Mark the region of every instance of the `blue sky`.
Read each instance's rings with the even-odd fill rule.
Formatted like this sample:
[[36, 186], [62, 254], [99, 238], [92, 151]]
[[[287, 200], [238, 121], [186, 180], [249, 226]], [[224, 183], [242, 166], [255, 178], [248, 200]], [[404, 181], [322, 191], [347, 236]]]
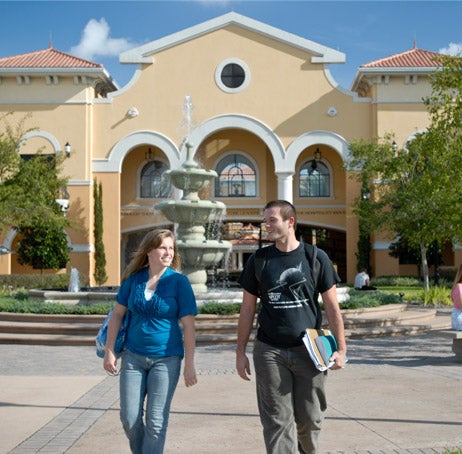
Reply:
[[457, 54], [462, 48], [462, 1], [331, 1], [287, 0], [260, 1], [216, 0], [156, 1], [0, 1], [0, 58], [48, 48], [51, 38], [54, 48], [104, 65], [119, 85], [127, 84], [135, 67], [120, 64], [118, 58], [121, 52], [176, 32], [226, 13], [233, 11], [345, 53], [347, 62], [342, 65], [330, 65], [331, 73], [342, 86], [349, 88], [360, 65], [380, 58], [411, 49], [415, 39], [418, 48], [439, 52]]

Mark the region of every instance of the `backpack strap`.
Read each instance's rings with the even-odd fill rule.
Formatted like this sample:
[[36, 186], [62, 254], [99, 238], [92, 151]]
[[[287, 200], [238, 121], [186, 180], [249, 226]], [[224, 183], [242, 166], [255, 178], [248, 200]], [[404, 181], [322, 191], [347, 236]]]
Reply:
[[313, 301], [315, 307], [316, 321], [316, 329], [320, 329], [322, 324], [322, 313], [318, 299], [319, 298], [318, 283], [319, 276], [320, 272], [320, 262], [317, 258], [318, 249], [316, 245], [312, 245], [308, 243], [304, 243], [306, 256], [309, 263], [311, 269], [314, 286]]
[[261, 276], [263, 268], [266, 263], [266, 253], [265, 248], [259, 248], [255, 253], [255, 275], [258, 281], [260, 281]]
[[304, 243], [306, 256], [308, 260], [312, 272], [313, 280], [315, 288], [315, 291], [317, 291], [318, 280], [320, 272], [320, 263], [317, 257], [317, 253], [318, 249], [316, 245], [312, 245], [308, 243]]

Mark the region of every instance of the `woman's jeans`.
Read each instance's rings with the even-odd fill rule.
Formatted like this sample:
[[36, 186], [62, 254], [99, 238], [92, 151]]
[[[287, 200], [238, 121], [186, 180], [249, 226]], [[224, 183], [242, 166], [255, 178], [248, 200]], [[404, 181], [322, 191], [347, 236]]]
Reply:
[[[297, 452], [312, 454], [317, 453], [318, 439], [326, 407], [325, 385], [328, 372], [321, 372], [316, 369], [304, 345], [291, 348], [277, 348], [256, 340], [254, 346], [253, 354], [256, 377], [257, 397], [267, 454], [293, 454]], [[295, 437], [294, 422], [297, 430], [297, 437]]]
[[[159, 454], [163, 453], [171, 403], [179, 378], [181, 365], [181, 358], [176, 356], [157, 358], [151, 358], [137, 355], [125, 349], [122, 355], [122, 363], [120, 379], [120, 416], [123, 427], [128, 438], [132, 454]], [[145, 424], [143, 420], [143, 405], [146, 397], [145, 416]]]

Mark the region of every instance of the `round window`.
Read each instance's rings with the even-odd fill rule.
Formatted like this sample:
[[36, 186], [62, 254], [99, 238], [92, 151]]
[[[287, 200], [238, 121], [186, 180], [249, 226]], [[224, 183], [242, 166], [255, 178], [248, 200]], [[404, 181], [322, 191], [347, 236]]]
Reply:
[[238, 88], [244, 83], [245, 79], [245, 72], [243, 68], [239, 65], [235, 63], [231, 63], [226, 65], [223, 69], [221, 73], [221, 80], [223, 84], [229, 88]]
[[224, 91], [231, 93], [237, 92], [243, 90], [248, 84], [250, 80], [250, 73], [246, 64], [240, 60], [234, 59], [228, 59], [221, 63], [218, 67], [215, 74], [215, 79], [218, 86]]

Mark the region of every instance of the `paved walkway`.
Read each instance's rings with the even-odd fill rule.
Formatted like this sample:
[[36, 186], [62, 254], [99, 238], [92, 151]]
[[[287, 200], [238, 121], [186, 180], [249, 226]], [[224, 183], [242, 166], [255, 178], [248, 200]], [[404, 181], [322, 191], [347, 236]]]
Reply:
[[[320, 443], [320, 453], [440, 453], [453, 449], [462, 449], [462, 364], [454, 362], [450, 340], [429, 335], [349, 340], [349, 364], [345, 370], [329, 373], [329, 407]], [[92, 347], [60, 347], [0, 345], [0, 453], [130, 453], [118, 418], [118, 377], [107, 377]], [[179, 385], [174, 399], [165, 453], [200, 454], [216, 453], [243, 454], [265, 453], [255, 398], [254, 382], [244, 382], [235, 374], [233, 346], [198, 347], [196, 365], [199, 375], [199, 384], [192, 388]]]

